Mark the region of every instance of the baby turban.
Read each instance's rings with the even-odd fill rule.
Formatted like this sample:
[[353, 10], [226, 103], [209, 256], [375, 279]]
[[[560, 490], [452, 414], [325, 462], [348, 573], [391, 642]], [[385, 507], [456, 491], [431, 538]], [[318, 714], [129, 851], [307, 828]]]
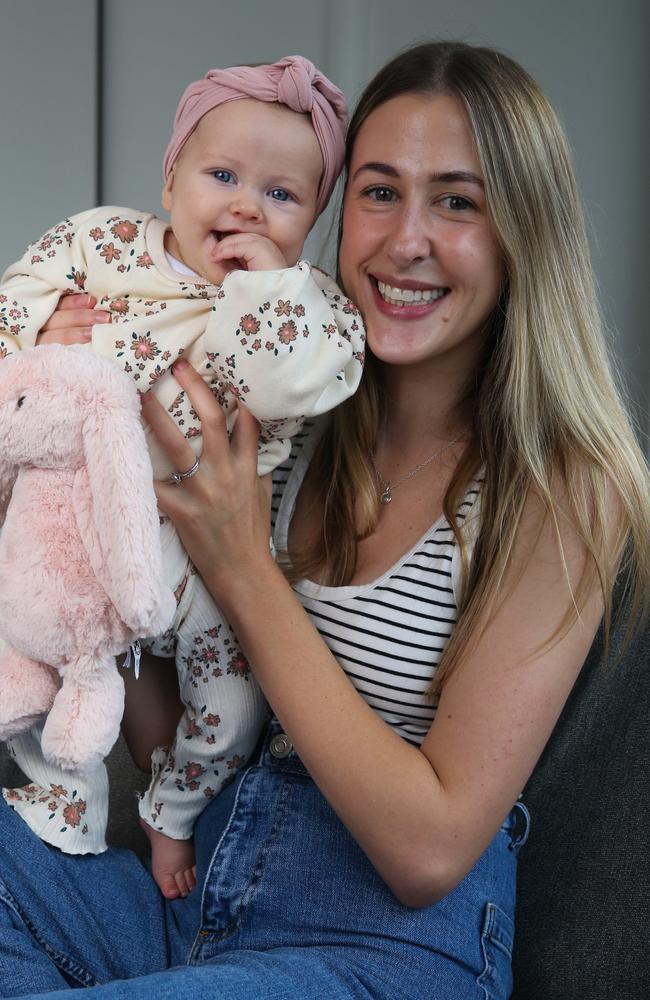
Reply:
[[285, 105], [295, 112], [309, 114], [321, 149], [324, 167], [318, 191], [317, 214], [325, 208], [343, 164], [345, 131], [347, 122], [347, 108], [344, 94], [308, 60], [300, 56], [290, 56], [268, 65], [235, 67], [209, 70], [204, 78], [189, 85], [183, 93], [175, 117], [172, 135], [163, 159], [163, 174], [166, 181], [174, 163], [184, 145], [203, 116], [215, 107], [230, 101], [245, 98]]

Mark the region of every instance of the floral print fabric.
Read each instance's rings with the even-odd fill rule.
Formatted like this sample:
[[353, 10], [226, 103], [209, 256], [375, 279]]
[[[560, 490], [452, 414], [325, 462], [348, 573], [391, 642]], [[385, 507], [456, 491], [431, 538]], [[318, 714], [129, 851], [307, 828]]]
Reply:
[[83, 854], [100, 853], [106, 849], [105, 833], [108, 804], [108, 784], [106, 770], [103, 764], [90, 775], [82, 776], [65, 771], [45, 761], [42, 755], [40, 743], [42, 723], [6, 742], [8, 750], [22, 771], [30, 776], [30, 782], [23, 787], [2, 789], [2, 794], [6, 801], [42, 840], [59, 848], [65, 853]]

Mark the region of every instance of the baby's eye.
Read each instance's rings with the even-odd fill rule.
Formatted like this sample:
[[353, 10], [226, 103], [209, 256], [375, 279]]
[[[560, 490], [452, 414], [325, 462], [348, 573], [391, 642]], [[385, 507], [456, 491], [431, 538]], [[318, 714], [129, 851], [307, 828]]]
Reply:
[[284, 189], [280, 188], [274, 188], [269, 191], [269, 195], [272, 199], [278, 201], [285, 202], [293, 199], [290, 193]]
[[231, 171], [224, 169], [217, 169], [212, 172], [213, 177], [220, 182], [228, 184], [234, 182], [235, 179], [233, 174]]
[[26, 396], [22, 395], [24, 396], [19, 397], [16, 403], [16, 407], [17, 409], [22, 408], [25, 402], [26, 398]]

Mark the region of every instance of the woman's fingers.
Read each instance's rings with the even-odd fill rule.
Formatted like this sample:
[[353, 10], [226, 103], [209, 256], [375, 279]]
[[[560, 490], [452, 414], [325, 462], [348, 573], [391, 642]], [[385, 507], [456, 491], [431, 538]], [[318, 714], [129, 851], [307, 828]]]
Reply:
[[111, 324], [111, 314], [104, 310], [95, 310], [97, 300], [94, 296], [87, 294], [72, 294], [61, 296], [56, 310], [43, 326], [37, 338], [37, 344], [52, 343], [70, 344], [79, 343], [87, 343], [91, 338], [93, 326], [101, 323]]
[[[249, 465], [252, 475], [256, 472], [259, 424], [244, 406], [237, 411], [231, 442], [229, 439], [224, 411], [208, 386], [194, 368], [185, 361], [180, 361], [173, 368], [173, 373], [181, 387], [186, 391], [188, 398], [200, 421], [203, 439], [202, 458], [203, 465], [218, 466], [221, 478], [226, 482], [231, 472], [238, 475]], [[195, 454], [188, 442], [171, 417], [150, 392], [141, 396], [143, 416], [177, 472], [184, 473], [191, 469], [195, 460]], [[237, 472], [228, 468], [229, 463], [237, 467]]]
[[63, 311], [66, 312], [81, 309], [93, 310], [95, 308], [97, 301], [96, 297], [87, 293], [74, 293], [72, 294], [65, 294], [60, 297], [57, 307], [56, 313]]
[[188, 471], [193, 465], [195, 461], [195, 456], [188, 442], [169, 414], [150, 391], [141, 396], [142, 413], [143, 417], [153, 432], [158, 442], [168, 457], [174, 469], [180, 472]]
[[72, 310], [76, 308], [83, 308], [94, 309], [97, 303], [97, 298], [89, 293], [83, 293], [66, 294], [61, 296], [58, 306], [58, 310]]
[[255, 468], [257, 467], [257, 449], [260, 432], [260, 427], [256, 419], [245, 406], [239, 406], [231, 439], [231, 447], [235, 456], [244, 461], [248, 459], [254, 460]]
[[[171, 519], [192, 562], [217, 601], [221, 600], [232, 577], [234, 565], [241, 572], [256, 573], [260, 559], [270, 559], [268, 544], [270, 509], [268, 483], [261, 487], [257, 471], [257, 447], [259, 428], [255, 419], [245, 407], [238, 409], [232, 437], [229, 441], [225, 414], [209, 387], [190, 365], [177, 363], [172, 371], [202, 423], [203, 444], [200, 464], [193, 474], [178, 480], [156, 481], [154, 485], [159, 509]], [[142, 413], [174, 471], [180, 475], [194, 469], [196, 458], [189, 442], [157, 399], [148, 392], [142, 396]]]
[[37, 337], [37, 344], [40, 345], [51, 343], [55, 343], [66, 345], [81, 343], [87, 343], [91, 340], [92, 334], [92, 327], [83, 327], [81, 328], [73, 328], [42, 330]]
[[207, 428], [211, 428], [222, 436], [225, 431], [225, 416], [222, 408], [217, 401], [208, 385], [192, 366], [186, 360], [181, 359], [173, 365], [172, 372], [181, 387], [186, 391], [190, 401], [201, 423], [204, 436]]
[[[242, 438], [241, 434], [234, 433], [231, 449], [226, 422], [226, 415], [222, 407], [218, 402], [209, 386], [190, 364], [182, 360], [173, 365], [173, 373], [181, 388], [185, 390], [190, 402], [200, 421], [203, 440], [202, 457], [209, 463], [219, 464], [223, 475], [225, 471], [224, 465], [229, 457], [236, 460], [240, 457], [240, 449], [238, 445]], [[248, 416], [253, 422], [255, 428], [254, 435], [256, 443], [259, 432], [255, 419], [246, 411]], [[245, 408], [241, 408], [240, 412], [235, 414], [235, 430]]]

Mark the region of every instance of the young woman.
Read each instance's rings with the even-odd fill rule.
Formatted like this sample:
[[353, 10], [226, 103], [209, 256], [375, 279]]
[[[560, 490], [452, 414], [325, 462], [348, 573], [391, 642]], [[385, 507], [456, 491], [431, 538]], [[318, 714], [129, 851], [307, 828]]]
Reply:
[[[351, 124], [339, 259], [342, 283], [367, 323], [369, 360], [358, 396], [303, 436], [276, 481], [275, 543], [286, 564], [281, 570], [268, 553], [268, 492], [256, 477], [256, 425], [243, 408], [229, 443], [220, 409], [192, 368], [177, 363], [175, 373], [200, 417], [205, 438], [200, 471], [181, 485], [158, 484], [159, 506], [171, 516], [205, 584], [227, 615], [275, 716], [255, 760], [204, 812], [196, 832], [198, 892], [166, 905], [134, 858], [113, 851], [88, 861], [58, 856], [30, 837], [7, 808], [0, 809], [0, 979], [4, 996], [54, 992], [80, 984], [105, 997], [343, 998], [508, 997], [516, 852], [525, 835], [525, 809], [516, 803], [580, 670], [602, 616], [609, 620], [614, 579], [624, 573], [640, 607], [647, 603], [650, 507], [647, 471], [612, 384], [597, 315], [581, 213], [561, 128], [538, 88], [520, 67], [494, 51], [441, 42], [413, 48], [388, 64], [367, 87]], [[180, 472], [194, 464], [190, 447], [155, 400], [144, 398], [143, 413]], [[87, 326], [88, 313], [73, 301], [53, 319], [62, 326]]]

